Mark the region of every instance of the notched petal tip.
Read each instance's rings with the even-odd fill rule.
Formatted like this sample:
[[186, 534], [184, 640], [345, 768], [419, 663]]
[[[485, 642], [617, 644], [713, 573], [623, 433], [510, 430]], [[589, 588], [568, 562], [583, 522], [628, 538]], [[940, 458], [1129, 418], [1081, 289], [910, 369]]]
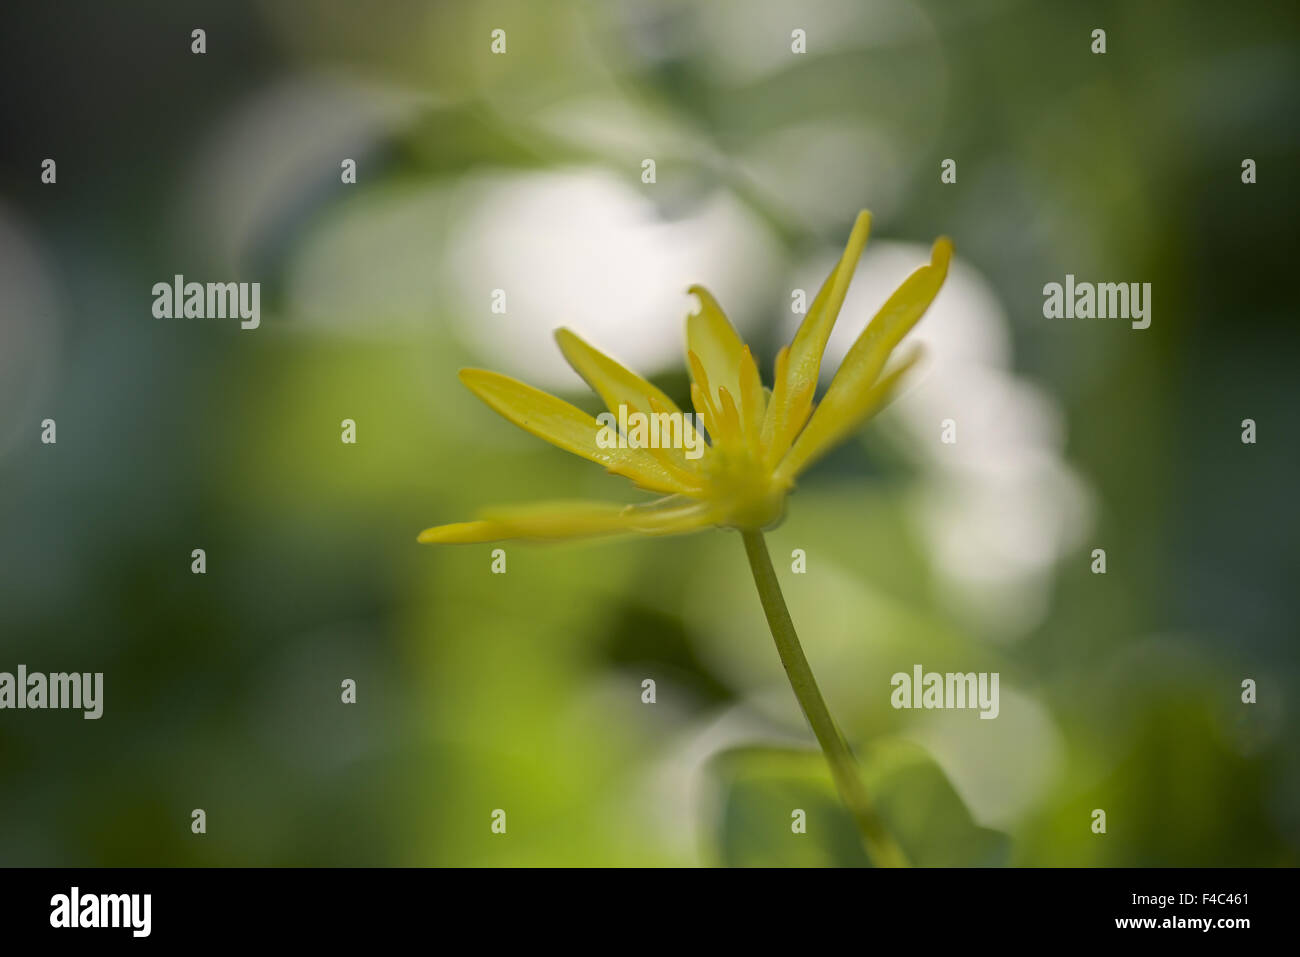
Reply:
[[699, 303], [699, 309], [691, 315], [699, 315], [706, 309], [712, 307], [718, 308], [720, 312], [720, 307], [716, 299], [708, 289], [701, 284], [696, 283], [691, 285], [686, 289], [687, 293], [696, 297]]

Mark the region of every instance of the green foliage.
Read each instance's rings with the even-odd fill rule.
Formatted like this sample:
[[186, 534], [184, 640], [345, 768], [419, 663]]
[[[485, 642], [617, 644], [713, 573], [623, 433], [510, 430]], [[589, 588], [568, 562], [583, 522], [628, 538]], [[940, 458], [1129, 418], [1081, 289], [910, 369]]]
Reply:
[[[746, 746], [716, 756], [711, 768], [720, 797], [715, 847], [720, 863], [733, 866], [870, 866], [853, 821], [836, 794], [825, 759], [819, 752]], [[943, 773], [921, 747], [898, 739], [883, 739], [861, 754], [863, 778], [880, 814], [914, 866], [994, 866], [1006, 863], [1010, 841], [1001, 833], [977, 825]], [[792, 813], [796, 808], [806, 812], [806, 834], [792, 832]]]

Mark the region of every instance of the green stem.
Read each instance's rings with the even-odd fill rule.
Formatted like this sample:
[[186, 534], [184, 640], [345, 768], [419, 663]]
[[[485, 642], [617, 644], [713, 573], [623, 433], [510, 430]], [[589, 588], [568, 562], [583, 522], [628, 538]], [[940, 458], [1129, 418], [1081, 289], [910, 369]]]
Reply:
[[798, 639], [762, 534], [761, 530], [743, 530], [742, 536], [760, 599], [782, 663], [796, 697], [828, 762], [839, 794], [856, 821], [868, 854], [876, 866], [908, 866], [906, 857], [873, 808], [863, 783], [854, 757], [828, 710]]

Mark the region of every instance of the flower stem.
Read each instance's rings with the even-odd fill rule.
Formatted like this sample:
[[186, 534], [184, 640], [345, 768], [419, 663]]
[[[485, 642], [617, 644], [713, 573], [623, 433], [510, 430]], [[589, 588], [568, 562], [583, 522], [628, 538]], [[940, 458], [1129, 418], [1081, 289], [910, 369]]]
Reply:
[[797, 699], [829, 764], [838, 792], [857, 824], [868, 854], [876, 866], [908, 866], [906, 857], [873, 808], [863, 783], [854, 757], [828, 710], [799, 641], [775, 573], [762, 531], [742, 530], [743, 541], [762, 605], [781, 660]]

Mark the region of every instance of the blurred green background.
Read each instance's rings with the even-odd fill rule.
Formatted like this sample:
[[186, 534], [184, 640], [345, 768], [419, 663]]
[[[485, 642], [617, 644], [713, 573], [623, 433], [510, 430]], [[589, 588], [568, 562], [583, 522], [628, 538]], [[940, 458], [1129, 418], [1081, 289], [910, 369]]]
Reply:
[[[222, 3], [11, 3], [0, 38], [4, 140], [0, 175], [0, 670], [104, 671], [106, 713], [0, 711], [0, 863], [8, 865], [639, 865], [863, 863], [778, 664], [734, 533], [554, 546], [507, 545], [508, 573], [491, 575], [491, 546], [417, 547], [417, 531], [493, 504], [588, 496], [633, 500], [630, 487], [500, 421], [456, 382], [463, 364], [503, 370], [596, 409], [549, 339], [565, 323], [685, 399], [681, 336], [692, 281], [712, 288], [769, 369], [792, 327], [791, 289], [816, 290], [861, 207], [875, 213], [873, 235], [831, 351], [837, 356], [938, 234], [953, 236], [959, 261], [918, 336], [930, 346], [930, 370], [875, 424], [808, 475], [769, 542], [809, 657], [889, 819], [918, 863], [1058, 865], [1295, 865], [1300, 849], [1300, 749], [1296, 748], [1298, 558], [1294, 271], [1300, 65], [1295, 4], [1070, 4], [723, 0], [716, 2]], [[891, 709], [889, 677], [920, 663], [928, 670], [1000, 672], [1001, 716]], [[198, 281], [261, 281], [262, 325], [152, 318], [152, 284], [179, 273]], [[1042, 318], [1042, 286], [1070, 272], [1082, 280], [1152, 282], [1152, 324]], [[958, 421], [957, 446], [937, 441], [945, 417]], [[58, 445], [39, 443], [43, 418], [57, 419]], [[57, 185], [39, 183], [43, 158], [58, 160]], [[190, 574], [191, 549], [207, 550], [207, 575]], [[191, 808], [207, 811], [208, 834], [190, 833]], [[1241, 419], [1258, 422], [1258, 444], [1241, 444]], [[794, 807], [808, 811], [808, 834], [790, 833]], [[1242, 679], [1258, 681], [1258, 704], [1241, 704]], [[192, 29], [207, 30], [207, 54], [190, 53]], [[340, 703], [342, 679], [357, 680], [357, 704]], [[357, 421], [357, 445], [339, 441], [343, 418]], [[1258, 162], [1258, 184], [1241, 183], [1242, 159]], [[793, 549], [806, 550], [808, 573], [790, 574]], [[1092, 29], [1107, 30], [1106, 55], [1091, 53]], [[357, 184], [341, 183], [340, 162], [357, 161]], [[1097, 547], [1108, 552], [1105, 576], [1088, 570]], [[1091, 833], [1093, 808], [1107, 811], [1107, 834]], [[957, 183], [939, 182], [945, 158], [957, 160]], [[657, 681], [657, 704], [641, 703], [643, 679]], [[807, 53], [791, 53], [792, 30], [806, 30]]]

